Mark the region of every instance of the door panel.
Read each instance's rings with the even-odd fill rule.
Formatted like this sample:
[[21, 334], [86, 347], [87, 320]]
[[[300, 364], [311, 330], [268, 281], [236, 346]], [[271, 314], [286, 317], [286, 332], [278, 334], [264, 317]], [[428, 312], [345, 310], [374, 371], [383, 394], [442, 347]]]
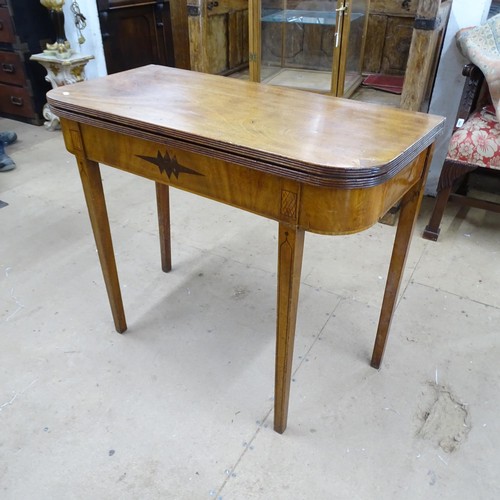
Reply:
[[248, 64], [248, 0], [193, 0], [189, 9], [189, 22], [191, 61], [192, 68], [199, 71], [217, 74], [228, 74]]

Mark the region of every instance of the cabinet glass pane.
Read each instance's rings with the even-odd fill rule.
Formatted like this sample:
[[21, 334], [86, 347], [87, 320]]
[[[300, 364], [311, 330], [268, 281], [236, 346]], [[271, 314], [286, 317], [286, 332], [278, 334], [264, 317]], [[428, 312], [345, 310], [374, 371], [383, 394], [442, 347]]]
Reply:
[[261, 81], [268, 83], [305, 89], [329, 92], [331, 87], [334, 41], [335, 37], [337, 2], [324, 0], [262, 0], [261, 15], [261, 51]]
[[[265, 0], [261, 0], [260, 23], [261, 49], [260, 82], [326, 93], [344, 93], [358, 85], [360, 81], [363, 44], [366, 24], [368, 0]], [[347, 78], [346, 86], [343, 78]]]

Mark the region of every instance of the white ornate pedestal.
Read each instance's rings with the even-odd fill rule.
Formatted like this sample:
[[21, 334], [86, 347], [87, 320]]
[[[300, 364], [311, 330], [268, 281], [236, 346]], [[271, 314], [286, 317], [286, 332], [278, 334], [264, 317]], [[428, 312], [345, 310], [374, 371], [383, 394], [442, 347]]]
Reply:
[[[89, 60], [95, 57], [91, 55], [73, 55], [67, 58], [62, 59], [54, 55], [44, 53], [32, 55], [30, 59], [39, 62], [47, 71], [47, 75], [45, 79], [50, 82], [53, 88], [74, 83], [85, 80], [85, 66]], [[51, 112], [47, 104], [43, 107], [43, 117], [47, 120], [44, 124], [48, 130], [55, 130], [59, 128], [59, 118]]]

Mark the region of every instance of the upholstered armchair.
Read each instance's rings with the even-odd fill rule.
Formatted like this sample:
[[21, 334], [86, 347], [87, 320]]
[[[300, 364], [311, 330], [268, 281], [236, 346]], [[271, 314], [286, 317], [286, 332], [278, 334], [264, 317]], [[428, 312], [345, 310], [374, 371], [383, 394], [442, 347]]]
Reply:
[[429, 222], [423, 234], [424, 238], [436, 241], [439, 235], [441, 220], [448, 201], [452, 200], [460, 204], [500, 212], [500, 204], [468, 196], [465, 184], [468, 173], [478, 169], [489, 169], [489, 172], [500, 174], [500, 125], [499, 121], [500, 101], [500, 53], [497, 48], [500, 43], [500, 15], [497, 15], [481, 26], [471, 29], [463, 30], [457, 34], [457, 42], [463, 54], [474, 63], [466, 65], [462, 73], [467, 77], [465, 83], [454, 132], [451, 138], [446, 159], [443, 166], [438, 184], [435, 206]]

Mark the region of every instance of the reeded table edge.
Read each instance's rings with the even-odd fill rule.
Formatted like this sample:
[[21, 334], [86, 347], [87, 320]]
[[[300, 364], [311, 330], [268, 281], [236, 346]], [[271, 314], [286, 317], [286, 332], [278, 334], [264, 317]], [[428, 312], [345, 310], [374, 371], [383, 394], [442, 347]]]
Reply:
[[[101, 113], [99, 118], [80, 112], [77, 106], [67, 105], [63, 108], [58, 106], [59, 101], [52, 98], [49, 92], [47, 99], [50, 109], [56, 116], [77, 122], [139, 138], [211, 157], [275, 175], [316, 186], [347, 189], [368, 188], [382, 184], [396, 175], [430, 145], [444, 129], [444, 118], [424, 136], [396, 158], [385, 164], [365, 168], [361, 167], [350, 169], [310, 164], [236, 145], [207, 139], [201, 145], [196, 141], [198, 137], [162, 127], [151, 126], [151, 132], [144, 131], [143, 124], [135, 121], [122, 119], [122, 123], [117, 123], [115, 115]], [[256, 153], [260, 156], [256, 160]]]

